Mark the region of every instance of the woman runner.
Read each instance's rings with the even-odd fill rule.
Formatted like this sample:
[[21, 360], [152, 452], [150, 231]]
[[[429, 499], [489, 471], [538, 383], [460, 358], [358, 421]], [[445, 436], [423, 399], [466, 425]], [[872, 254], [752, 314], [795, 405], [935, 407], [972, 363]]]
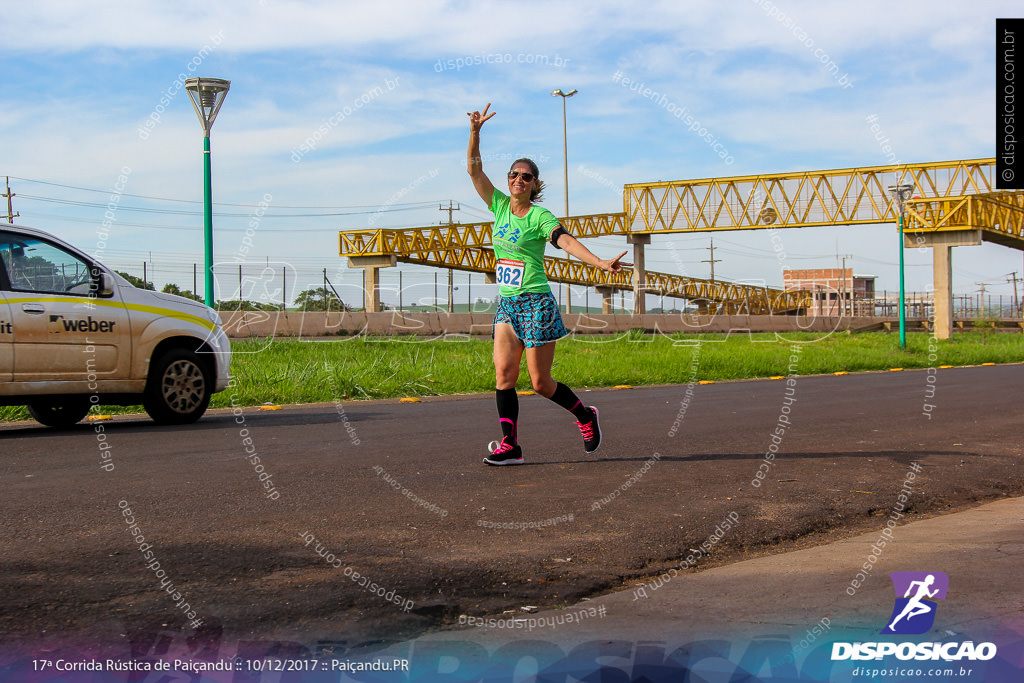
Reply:
[[626, 252], [610, 260], [600, 259], [565, 230], [551, 212], [532, 203], [539, 199], [543, 187], [536, 164], [527, 158], [513, 162], [508, 174], [508, 195], [496, 189], [483, 171], [480, 149], [480, 128], [497, 112], [488, 113], [489, 103], [483, 111], [470, 112], [470, 133], [468, 151], [468, 171], [477, 192], [495, 216], [492, 238], [500, 297], [493, 330], [497, 412], [503, 436], [500, 442], [492, 442], [484, 462], [490, 465], [518, 465], [523, 463], [523, 453], [516, 436], [519, 408], [516, 386], [524, 350], [533, 390], [571, 412], [576, 418], [586, 452], [596, 451], [601, 441], [597, 407], [586, 407], [570, 388], [551, 377], [556, 340], [568, 334], [547, 280], [543, 262], [544, 247], [548, 241], [584, 262], [612, 273], [620, 272], [625, 264], [619, 262]]

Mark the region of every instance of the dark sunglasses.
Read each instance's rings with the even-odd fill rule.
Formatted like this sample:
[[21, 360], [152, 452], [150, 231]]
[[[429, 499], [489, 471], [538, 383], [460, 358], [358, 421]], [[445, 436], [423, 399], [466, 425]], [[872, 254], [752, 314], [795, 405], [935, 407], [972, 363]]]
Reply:
[[524, 182], [531, 182], [536, 178], [531, 172], [511, 171], [508, 174], [508, 180], [515, 180], [521, 176]]

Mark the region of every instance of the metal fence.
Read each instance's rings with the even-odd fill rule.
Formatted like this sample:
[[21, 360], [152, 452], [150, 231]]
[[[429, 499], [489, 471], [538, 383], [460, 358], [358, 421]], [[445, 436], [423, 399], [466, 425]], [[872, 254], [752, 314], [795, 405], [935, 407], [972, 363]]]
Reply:
[[[215, 300], [220, 301], [245, 301], [295, 308], [295, 301], [304, 290], [324, 288], [353, 309], [362, 309], [365, 290], [362, 270], [335, 265], [328, 268], [267, 260], [263, 262], [215, 263]], [[383, 307], [389, 310], [486, 310], [498, 297], [497, 285], [486, 282], [483, 274], [460, 271], [448, 271], [412, 265], [382, 270], [380, 290]], [[1022, 319], [1022, 301], [1014, 295], [974, 293], [953, 295], [953, 316], [957, 319]], [[150, 263], [112, 262], [111, 267], [152, 284], [159, 291], [169, 282], [202, 296], [202, 264], [156, 268]], [[899, 304], [897, 292], [882, 291], [871, 298], [844, 299], [837, 297], [816, 302], [818, 316], [898, 317]], [[602, 296], [591, 287], [558, 285], [551, 288], [561, 307], [576, 312], [601, 312]], [[649, 293], [646, 297], [648, 313], [674, 313], [696, 311], [696, 303], [681, 299]], [[907, 318], [925, 320], [935, 316], [932, 292], [908, 292], [905, 296]], [[632, 291], [622, 290], [612, 296], [612, 307], [615, 312], [634, 312]]]

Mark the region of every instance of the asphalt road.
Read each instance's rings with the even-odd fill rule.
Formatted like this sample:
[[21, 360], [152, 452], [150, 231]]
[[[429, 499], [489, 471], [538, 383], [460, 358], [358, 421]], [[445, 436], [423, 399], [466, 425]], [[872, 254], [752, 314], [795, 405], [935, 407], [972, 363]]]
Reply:
[[[153, 647], [160, 634], [183, 633], [198, 641], [223, 638], [347, 642], [407, 637], [457, 621], [460, 615], [498, 614], [508, 609], [565, 605], [649, 578], [700, 548], [726, 519], [738, 520], [694, 561], [697, 570], [753, 556], [824, 543], [881, 526], [904, 492], [907, 521], [1024, 491], [1021, 437], [1024, 364], [580, 392], [601, 411], [604, 442], [597, 454], [585, 454], [571, 416], [539, 396], [523, 397], [520, 428], [527, 466], [499, 468], [482, 465], [486, 442], [498, 434], [492, 396], [427, 399], [420, 403], [362, 402], [284, 407], [281, 411], [213, 410], [194, 426], [160, 427], [140, 416], [60, 432], [26, 423], [0, 425], [0, 628], [5, 643], [37, 648], [70, 641], [85, 649], [125, 653]], [[921, 470], [912, 483], [905, 481], [914, 462]]]

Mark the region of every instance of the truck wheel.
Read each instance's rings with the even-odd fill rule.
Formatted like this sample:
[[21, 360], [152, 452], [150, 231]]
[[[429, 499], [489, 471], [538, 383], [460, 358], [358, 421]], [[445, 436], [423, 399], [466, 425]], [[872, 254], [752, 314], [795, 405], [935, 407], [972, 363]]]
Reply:
[[204, 365], [196, 353], [182, 349], [171, 349], [153, 362], [144, 395], [144, 408], [154, 421], [161, 424], [185, 424], [194, 422], [200, 418], [206, 410], [213, 392], [213, 384]]
[[30, 414], [35, 420], [44, 425], [52, 427], [63, 428], [69, 427], [79, 422], [89, 412], [90, 404], [87, 397], [70, 396], [60, 399], [43, 400], [31, 403], [27, 406]]

